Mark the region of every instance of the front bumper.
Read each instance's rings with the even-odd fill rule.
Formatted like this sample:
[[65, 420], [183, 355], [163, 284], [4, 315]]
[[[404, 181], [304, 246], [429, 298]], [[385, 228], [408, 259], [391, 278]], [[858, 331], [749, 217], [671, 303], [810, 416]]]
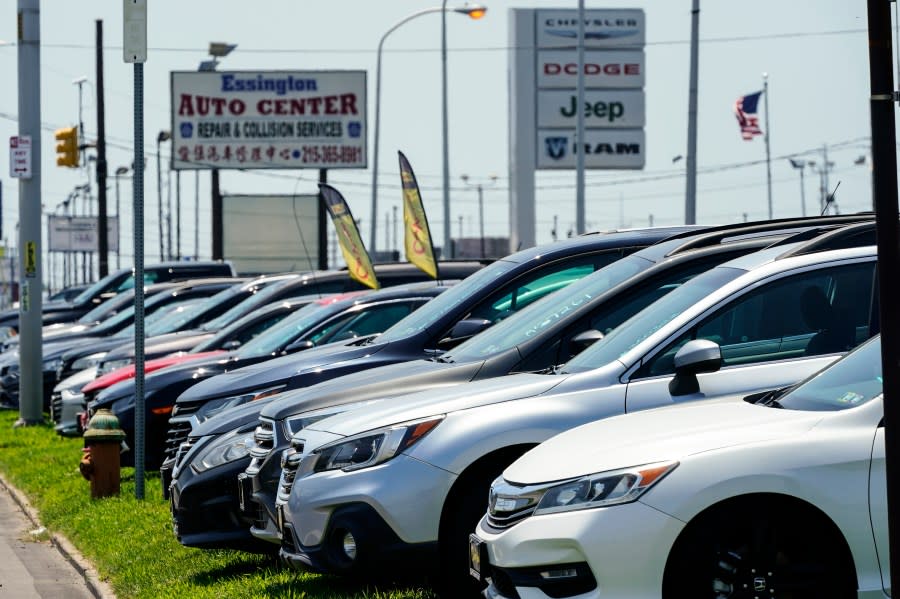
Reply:
[[[685, 523], [640, 502], [630, 504], [529, 517], [502, 531], [489, 527], [483, 517], [476, 530], [475, 535], [485, 543], [489, 564], [482, 564], [482, 575], [491, 580], [485, 596], [512, 599], [549, 599], [576, 595], [581, 599], [605, 599], [611, 597], [626, 599], [657, 599], [661, 596], [663, 575], [670, 550]], [[543, 582], [550, 577], [541, 573], [571, 571], [571, 594], [567, 594], [566, 577], [554, 577], [552, 582]]]
[[[437, 547], [438, 534], [443, 506], [456, 475], [402, 454], [378, 466], [349, 472], [329, 471], [296, 479], [288, 503], [278, 508], [283, 510], [282, 555], [289, 562], [310, 565], [318, 570], [342, 574], [361, 569], [367, 571], [380, 567], [391, 569], [402, 563], [405, 569], [410, 547], [419, 550]], [[343, 538], [344, 531], [350, 532], [357, 541], [358, 557], [354, 564], [349, 564], [330, 549]]]
[[175, 534], [180, 543], [186, 546], [210, 549], [215, 548], [236, 549], [261, 553], [273, 553], [278, 547], [254, 538], [249, 531], [252, 521], [242, 514], [238, 502], [237, 476], [247, 467], [250, 458], [243, 458], [198, 474], [187, 464], [181, 466], [170, 487], [170, 504]]
[[85, 395], [76, 390], [65, 389], [53, 392], [51, 407], [51, 415], [54, 422], [56, 432], [62, 436], [80, 436], [83, 432], [80, 421], [80, 414], [86, 410], [86, 400]]

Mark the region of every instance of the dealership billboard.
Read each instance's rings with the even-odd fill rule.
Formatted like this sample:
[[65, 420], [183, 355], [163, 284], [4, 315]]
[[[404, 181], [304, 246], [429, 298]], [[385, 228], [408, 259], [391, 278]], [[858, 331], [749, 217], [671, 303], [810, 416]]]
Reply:
[[185, 71], [171, 73], [171, 112], [172, 168], [177, 170], [202, 169], [234, 169], [367, 168], [366, 71]]
[[[535, 246], [535, 169], [576, 169], [578, 153], [583, 153], [585, 169], [643, 169], [646, 161], [645, 134], [645, 100], [646, 66], [645, 62], [646, 18], [642, 9], [597, 9], [584, 11], [583, 104], [578, 106], [577, 85], [579, 70], [578, 48], [579, 22], [577, 9], [510, 9], [510, 105], [509, 142], [511, 249]], [[584, 140], [575, 139], [579, 111], [584, 114]]]
[[[48, 215], [48, 250], [66, 252], [97, 252], [99, 247], [98, 224], [100, 220], [96, 217], [84, 217]], [[107, 229], [108, 251], [118, 252], [118, 217], [107, 217]]]

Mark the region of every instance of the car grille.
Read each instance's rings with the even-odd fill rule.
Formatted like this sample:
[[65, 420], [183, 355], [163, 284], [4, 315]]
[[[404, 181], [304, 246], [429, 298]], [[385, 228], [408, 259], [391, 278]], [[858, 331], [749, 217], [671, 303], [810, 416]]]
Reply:
[[51, 409], [51, 420], [56, 424], [60, 424], [62, 417], [62, 392], [54, 391], [51, 396], [50, 411]]
[[274, 421], [261, 419], [259, 424], [254, 432], [254, 445], [250, 450], [251, 463], [246, 470], [247, 474], [251, 476], [258, 474], [260, 468], [275, 447], [275, 438]]
[[170, 418], [169, 425], [164, 447], [165, 457], [168, 459], [174, 459], [177, 455], [181, 444], [188, 438], [191, 428], [190, 416], [199, 410], [202, 405], [201, 403], [192, 404], [176, 405], [177, 409], [177, 419], [173, 411], [173, 418]]
[[175, 460], [174, 464], [173, 471], [178, 471], [183, 465], [183, 461], [185, 457], [188, 453], [193, 444], [192, 440], [189, 439], [181, 443], [175, 455]]
[[503, 530], [511, 527], [532, 515], [536, 509], [548, 485], [541, 485], [525, 487], [508, 483], [501, 479], [497, 479], [491, 486], [489, 498], [489, 506], [486, 520], [488, 525], [494, 529]]
[[281, 466], [282, 470], [278, 489], [277, 500], [282, 503], [288, 502], [298, 468], [302, 459], [305, 446], [305, 441], [302, 439], [292, 439], [290, 448], [284, 451], [282, 455]]
[[259, 503], [254, 502], [256, 506], [256, 512], [255, 517], [253, 523], [253, 527], [260, 529], [266, 529], [269, 520], [267, 511], [263, 505]]
[[493, 528], [501, 530], [506, 529], [511, 527], [532, 515], [536, 507], [535, 505], [518, 511], [509, 513], [502, 516], [496, 515], [489, 512], [487, 516], [487, 523]]

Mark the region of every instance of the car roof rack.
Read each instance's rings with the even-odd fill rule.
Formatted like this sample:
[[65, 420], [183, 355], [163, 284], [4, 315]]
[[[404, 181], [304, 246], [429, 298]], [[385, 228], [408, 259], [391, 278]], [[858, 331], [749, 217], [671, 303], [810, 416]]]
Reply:
[[684, 243], [671, 250], [665, 255], [670, 256], [690, 250], [717, 245], [726, 239], [735, 237], [782, 233], [789, 234], [791, 229], [809, 228], [813, 236], [818, 235], [827, 228], [868, 221], [874, 218], [874, 213], [860, 213], [856, 214], [815, 217], [806, 217], [777, 219], [747, 223], [739, 223], [713, 227], [697, 231], [681, 233], [670, 236], [661, 242], [669, 242], [675, 239], [687, 238]]
[[[874, 245], [876, 241], [876, 223], [872, 221], [846, 225], [821, 234], [779, 255], [776, 259], [782, 259], [790, 257], [810, 254], [824, 251]], [[792, 241], [802, 241], [802, 239], [788, 238], [773, 245], [773, 247], [786, 244]]]

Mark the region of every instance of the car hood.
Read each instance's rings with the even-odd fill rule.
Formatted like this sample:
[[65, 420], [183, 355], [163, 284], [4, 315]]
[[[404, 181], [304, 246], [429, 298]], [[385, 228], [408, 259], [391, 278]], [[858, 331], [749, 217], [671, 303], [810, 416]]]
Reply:
[[528, 374], [516, 374], [457, 385], [441, 389], [425, 391], [390, 399], [328, 418], [314, 424], [310, 428], [345, 436], [420, 418], [535, 396], [547, 392], [567, 377], [563, 376]]
[[482, 363], [451, 364], [422, 359], [377, 367], [349, 374], [308, 387], [284, 392], [261, 412], [261, 416], [278, 420], [305, 411], [332, 406], [397, 396], [469, 381], [476, 374]]
[[252, 425], [256, 426], [258, 422], [260, 411], [276, 397], [271, 396], [265, 398], [233, 407], [213, 416], [201, 423], [193, 419], [191, 437], [199, 437], [223, 434]]
[[[144, 365], [144, 372], [148, 374], [161, 369], [189, 362], [193, 362], [206, 359], [214, 356], [219, 357], [226, 352], [222, 350], [214, 350], [207, 352], [202, 352], [195, 354], [184, 354], [172, 355], [147, 361]], [[83, 393], [88, 393], [111, 386], [125, 380], [134, 378], [136, 369], [134, 363], [109, 372], [95, 379], [83, 388]]]
[[386, 344], [358, 345], [351, 342], [347, 344], [335, 343], [304, 351], [299, 354], [293, 354], [272, 359], [245, 367], [235, 369], [201, 382], [184, 392], [179, 398], [180, 402], [204, 401], [223, 395], [232, 395], [275, 385], [288, 380], [299, 372], [315, 370], [337, 362], [357, 359], [377, 352], [384, 348]]
[[[149, 373], [145, 379], [145, 395], [166, 388], [174, 383], [196, 378], [211, 376], [222, 372], [229, 361], [232, 353], [223, 353], [183, 364], [174, 365]], [[134, 396], [135, 392], [134, 388], [135, 382], [133, 377], [113, 384], [100, 391], [95, 401], [105, 405], [123, 397]]]
[[503, 478], [510, 483], [526, 485], [538, 484], [662, 461], [678, 460], [691, 455], [728, 447], [803, 434], [823, 419], [824, 413], [780, 409], [745, 402], [742, 395], [723, 398], [636, 412], [592, 422], [559, 434], [526, 453], [504, 471]]

